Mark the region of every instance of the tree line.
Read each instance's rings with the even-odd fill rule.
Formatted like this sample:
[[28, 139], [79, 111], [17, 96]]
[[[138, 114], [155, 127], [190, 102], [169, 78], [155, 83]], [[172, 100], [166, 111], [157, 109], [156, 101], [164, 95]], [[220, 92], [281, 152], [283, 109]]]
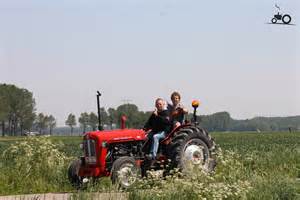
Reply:
[[[108, 108], [107, 111], [104, 107], [100, 108], [101, 122], [105, 129], [111, 129], [120, 128], [121, 120], [121, 116], [126, 116], [126, 128], [143, 128], [144, 124], [152, 113], [150, 112], [139, 111], [138, 107], [134, 104], [124, 104], [119, 106], [115, 109], [116, 108]], [[90, 113], [84, 112], [79, 115], [78, 122], [80, 127], [83, 133], [87, 131], [93, 131], [97, 129], [98, 123], [98, 116], [93, 112]], [[70, 127], [72, 135], [73, 129], [77, 124], [76, 116], [74, 114], [70, 113], [66, 119], [65, 124]]]
[[232, 118], [228, 112], [218, 112], [211, 115], [205, 115], [199, 116], [198, 120], [202, 127], [203, 127], [209, 131], [258, 131], [256, 132], [265, 131], [300, 131], [300, 116], [284, 117], [255, 117], [250, 119], [240, 120], [236, 120]]
[[[42, 134], [52, 134], [53, 130], [56, 126], [56, 120], [54, 116], [42, 113], [36, 114], [36, 104], [32, 93], [26, 89], [16, 87], [15, 85], [7, 84], [0, 84], [0, 123], [2, 135], [6, 134], [11, 136], [22, 135], [29, 131], [36, 131]], [[288, 117], [256, 117], [251, 119], [241, 120], [232, 119], [228, 112], [219, 112], [209, 115], [199, 115], [197, 119], [201, 126], [210, 131], [272, 131], [295, 130], [300, 130], [300, 116]], [[124, 104], [114, 108], [110, 108], [106, 109], [102, 107], [100, 110], [102, 123], [105, 129], [111, 129], [120, 128], [121, 120], [121, 116], [125, 115], [127, 119], [126, 124], [126, 128], [142, 128], [151, 114], [151, 111], [146, 112], [140, 111], [135, 104]], [[67, 117], [65, 124], [70, 127], [71, 135], [74, 129], [78, 123], [83, 133], [89, 131], [97, 129], [98, 123], [98, 116], [93, 112], [84, 112], [80, 114], [77, 121], [75, 114], [70, 113]], [[186, 118], [189, 122], [193, 118], [192, 114], [188, 114]]]
[[[38, 132], [41, 134], [52, 134], [53, 130], [57, 124], [55, 117], [44, 113], [36, 113], [36, 105], [35, 100], [33, 97], [33, 93], [26, 89], [18, 87], [12, 84], [0, 84], [0, 123], [2, 136], [7, 135], [14, 136], [23, 135], [29, 132]], [[117, 107], [116, 109], [112, 108], [108, 108], [108, 111], [101, 107], [101, 117], [104, 128], [111, 129], [120, 127], [120, 117], [126, 114], [127, 120], [126, 124], [128, 128], [142, 128], [144, 123], [152, 112], [147, 112], [139, 111], [137, 106], [133, 104], [125, 104]], [[84, 133], [88, 130], [96, 130], [98, 125], [98, 116], [93, 112], [90, 113], [84, 112], [79, 115], [78, 122]], [[74, 114], [70, 113], [66, 119], [65, 124], [70, 127], [71, 134], [73, 133], [73, 129], [77, 126], [77, 120]]]
[[[219, 112], [209, 115], [198, 115], [197, 118], [198, 123], [204, 128], [209, 131], [214, 131], [218, 132], [231, 131], [275, 131], [300, 130], [300, 116], [286, 117], [255, 117], [251, 119], [241, 120], [236, 120], [232, 118], [228, 112]], [[127, 119], [126, 123], [126, 127], [131, 128], [142, 128], [152, 112], [147, 112], [139, 111], [137, 106], [133, 104], [124, 104], [117, 107], [118, 109], [110, 108], [106, 111], [104, 108], [101, 108], [101, 116], [102, 122], [106, 129], [120, 128], [121, 120], [121, 116], [125, 115]], [[88, 130], [96, 130], [98, 122], [97, 117], [94, 113], [81, 113], [79, 120], [79, 124], [83, 132], [86, 132], [88, 126], [91, 128]], [[184, 117], [188, 121], [193, 121], [193, 115], [194, 114], [190, 113]]]

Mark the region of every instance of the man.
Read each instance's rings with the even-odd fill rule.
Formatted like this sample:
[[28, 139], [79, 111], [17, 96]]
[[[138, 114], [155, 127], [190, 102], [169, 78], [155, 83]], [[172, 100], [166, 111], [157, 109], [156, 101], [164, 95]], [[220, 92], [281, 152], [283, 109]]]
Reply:
[[184, 115], [188, 113], [188, 110], [180, 103], [181, 97], [179, 93], [177, 92], [173, 92], [171, 95], [172, 104], [168, 104], [167, 108], [170, 114], [170, 116], [173, 126], [174, 129], [178, 127], [183, 123], [184, 119]]
[[166, 109], [165, 108], [165, 102], [162, 98], [158, 98], [155, 102], [155, 106], [156, 108], [146, 123], [144, 127], [144, 130], [151, 130], [148, 134], [148, 139], [153, 139], [149, 157], [151, 158], [149, 159], [155, 160], [156, 158], [160, 140], [165, 138], [167, 133], [169, 132], [171, 128], [171, 124], [168, 110]]

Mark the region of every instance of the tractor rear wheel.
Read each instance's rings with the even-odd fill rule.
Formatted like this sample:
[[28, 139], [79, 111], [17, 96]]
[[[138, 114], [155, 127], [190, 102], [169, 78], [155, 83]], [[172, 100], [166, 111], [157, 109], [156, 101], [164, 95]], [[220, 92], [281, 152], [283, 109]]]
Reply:
[[68, 169], [68, 177], [70, 182], [73, 186], [78, 188], [82, 185], [82, 181], [80, 176], [78, 176], [79, 168], [80, 170], [81, 161], [79, 160], [73, 160]]
[[118, 184], [120, 188], [124, 189], [128, 189], [130, 187], [136, 182], [140, 175], [140, 168], [138, 167], [134, 158], [126, 156], [122, 157], [121, 157], [114, 161], [111, 172], [111, 177], [113, 185], [114, 184]]
[[197, 167], [207, 172], [213, 171], [215, 166], [216, 166], [216, 162], [213, 156], [215, 148], [215, 144], [213, 140], [207, 132], [203, 129], [196, 126], [188, 126], [190, 127], [185, 127], [181, 129], [176, 133], [172, 139], [171, 143], [169, 145], [169, 156], [171, 163], [172, 168], [178, 168], [183, 171], [188, 171]]
[[287, 14], [285, 15], [283, 15], [282, 20], [284, 24], [289, 24], [291, 21], [291, 16]]

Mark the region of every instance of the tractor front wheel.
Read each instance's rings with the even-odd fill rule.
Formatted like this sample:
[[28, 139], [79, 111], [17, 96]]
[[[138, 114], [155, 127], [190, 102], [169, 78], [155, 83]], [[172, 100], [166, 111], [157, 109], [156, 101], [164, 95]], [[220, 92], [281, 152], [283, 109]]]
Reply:
[[276, 18], [272, 18], [271, 22], [274, 24], [278, 21], [277, 20]]
[[140, 170], [139, 166], [137, 166], [135, 159], [131, 157], [125, 156], [117, 159], [113, 164], [111, 174], [112, 183], [114, 184], [118, 184], [120, 188], [125, 189], [127, 189], [132, 186], [136, 182], [140, 175]]
[[68, 177], [70, 182], [74, 187], [79, 188], [82, 184], [82, 180], [80, 176], [78, 176], [78, 173], [81, 165], [81, 161], [79, 160], [74, 160], [70, 165], [68, 169]]

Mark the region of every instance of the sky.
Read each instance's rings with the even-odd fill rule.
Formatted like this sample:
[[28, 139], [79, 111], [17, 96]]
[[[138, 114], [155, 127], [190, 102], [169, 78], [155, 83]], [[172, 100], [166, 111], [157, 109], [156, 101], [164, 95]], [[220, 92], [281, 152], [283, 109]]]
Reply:
[[[182, 102], [191, 110], [191, 100], [198, 99], [201, 103], [198, 114], [210, 114], [222, 111], [228, 111], [234, 119], [244, 119], [259, 116], [267, 117], [300, 115], [300, 0], [229, 0], [225, 1], [177, 0], [45, 0], [0, 0], [0, 83], [14, 84], [32, 92], [36, 101], [37, 112], [52, 114], [57, 120], [59, 126], [63, 125], [68, 114], [73, 113], [78, 117], [81, 112], [96, 112], [96, 90], [102, 93], [101, 104], [106, 107], [116, 107], [124, 103], [134, 103], [143, 111], [153, 110], [155, 98], [160, 97], [170, 100], [170, 94], [174, 91], [179, 91], [182, 96]], [[291, 14], [293, 25], [274, 25], [269, 23], [276, 12], [275, 4], [280, 5], [280, 12]]]

